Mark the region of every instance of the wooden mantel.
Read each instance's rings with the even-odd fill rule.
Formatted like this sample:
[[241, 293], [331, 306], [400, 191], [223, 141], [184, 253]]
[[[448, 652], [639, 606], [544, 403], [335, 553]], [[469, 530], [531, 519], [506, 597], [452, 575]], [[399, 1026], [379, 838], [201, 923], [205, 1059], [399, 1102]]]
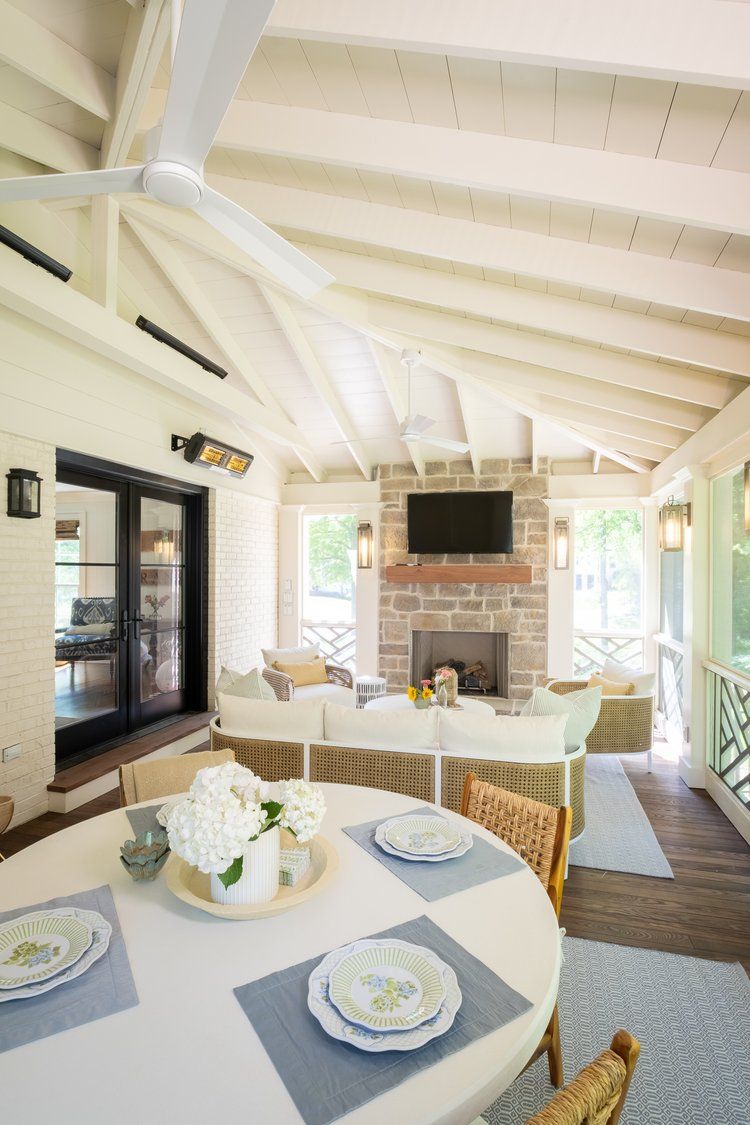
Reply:
[[428, 564], [411, 565], [401, 564], [387, 566], [385, 572], [387, 582], [409, 584], [413, 583], [518, 584], [529, 584], [532, 580], [532, 566], [527, 564], [506, 564], [502, 565], [484, 564]]

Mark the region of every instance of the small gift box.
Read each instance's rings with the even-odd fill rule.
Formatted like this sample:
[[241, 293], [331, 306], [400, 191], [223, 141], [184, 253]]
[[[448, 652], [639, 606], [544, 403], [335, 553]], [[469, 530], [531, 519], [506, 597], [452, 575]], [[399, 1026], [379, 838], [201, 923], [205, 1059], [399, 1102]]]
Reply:
[[282, 849], [280, 855], [279, 885], [294, 886], [306, 873], [310, 865], [310, 848], [293, 848], [291, 849]]

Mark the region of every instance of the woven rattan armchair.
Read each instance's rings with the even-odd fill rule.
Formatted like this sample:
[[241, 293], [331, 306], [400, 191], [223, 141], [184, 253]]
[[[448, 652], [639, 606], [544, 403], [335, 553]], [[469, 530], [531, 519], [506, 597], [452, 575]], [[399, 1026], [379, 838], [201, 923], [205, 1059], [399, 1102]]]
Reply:
[[[11, 796], [0, 796], [0, 836], [4, 833], [9, 826], [13, 816], [14, 810], [14, 801]], [[0, 851], [0, 861], [4, 860], [4, 857]]]
[[[294, 682], [290, 676], [273, 668], [266, 666], [262, 669], [262, 674], [267, 683], [272, 687], [276, 695], [277, 700], [285, 702], [290, 701], [294, 698]], [[353, 685], [353, 675], [348, 669], [326, 661], [325, 665], [327, 678], [329, 683], [352, 689]]]
[[124, 807], [154, 798], [170, 796], [188, 791], [199, 769], [237, 760], [231, 749], [221, 749], [131, 763], [119, 767], [120, 806]]
[[[651, 772], [654, 723], [654, 695], [607, 696], [603, 695], [601, 702], [601, 709], [596, 723], [586, 739], [587, 753], [629, 753], [646, 752], [648, 756], [648, 771]], [[586, 681], [551, 680], [547, 685], [548, 690], [561, 695], [586, 689]]]
[[[518, 795], [477, 779], [476, 775], [469, 773], [465, 780], [460, 813], [486, 828], [514, 849], [536, 874], [547, 891], [558, 918], [560, 914], [572, 820], [572, 809], [567, 806], [556, 808]], [[547, 1054], [550, 1080], [557, 1088], [563, 1084], [563, 1065], [557, 1004], [555, 1006], [549, 1024], [527, 1067], [543, 1055]]]
[[571, 1083], [557, 1093], [549, 1104], [539, 1113], [527, 1120], [526, 1125], [615, 1125], [619, 1122], [622, 1110], [640, 1052], [640, 1043], [627, 1032], [620, 1030], [615, 1035], [609, 1049], [602, 1052], [597, 1059], [583, 1069]]

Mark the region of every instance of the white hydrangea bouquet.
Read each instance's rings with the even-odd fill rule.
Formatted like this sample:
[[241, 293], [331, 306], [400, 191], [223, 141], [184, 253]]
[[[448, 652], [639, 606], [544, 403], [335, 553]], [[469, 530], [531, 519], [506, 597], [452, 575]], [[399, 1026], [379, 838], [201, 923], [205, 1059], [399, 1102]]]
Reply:
[[167, 831], [171, 850], [189, 864], [212, 876], [212, 887], [216, 876], [226, 892], [242, 880], [248, 858], [252, 866], [255, 853], [261, 866], [261, 852], [252, 848], [269, 833], [268, 844], [273, 846], [270, 867], [275, 863], [275, 883], [269, 882], [274, 894], [278, 889], [278, 833], [271, 830], [281, 827], [290, 831], [300, 843], [308, 842], [318, 833], [326, 810], [323, 794], [319, 788], [300, 779], [279, 782], [277, 798], [271, 797], [271, 786], [245, 767], [232, 762], [200, 769], [186, 798], [170, 809], [167, 821]]

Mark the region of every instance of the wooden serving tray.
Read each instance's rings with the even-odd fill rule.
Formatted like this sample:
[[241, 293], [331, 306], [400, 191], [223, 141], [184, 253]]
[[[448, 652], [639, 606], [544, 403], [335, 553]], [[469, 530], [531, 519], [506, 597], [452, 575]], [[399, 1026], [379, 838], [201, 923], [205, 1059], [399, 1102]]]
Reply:
[[264, 904], [250, 905], [225, 905], [214, 902], [210, 896], [210, 876], [201, 872], [172, 853], [165, 869], [167, 886], [175, 896], [192, 906], [216, 916], [230, 920], [251, 920], [275, 916], [297, 907], [316, 895], [329, 883], [339, 865], [338, 854], [329, 841], [319, 835], [310, 843], [311, 861], [310, 866], [304, 877], [293, 887], [281, 885], [275, 898]]

